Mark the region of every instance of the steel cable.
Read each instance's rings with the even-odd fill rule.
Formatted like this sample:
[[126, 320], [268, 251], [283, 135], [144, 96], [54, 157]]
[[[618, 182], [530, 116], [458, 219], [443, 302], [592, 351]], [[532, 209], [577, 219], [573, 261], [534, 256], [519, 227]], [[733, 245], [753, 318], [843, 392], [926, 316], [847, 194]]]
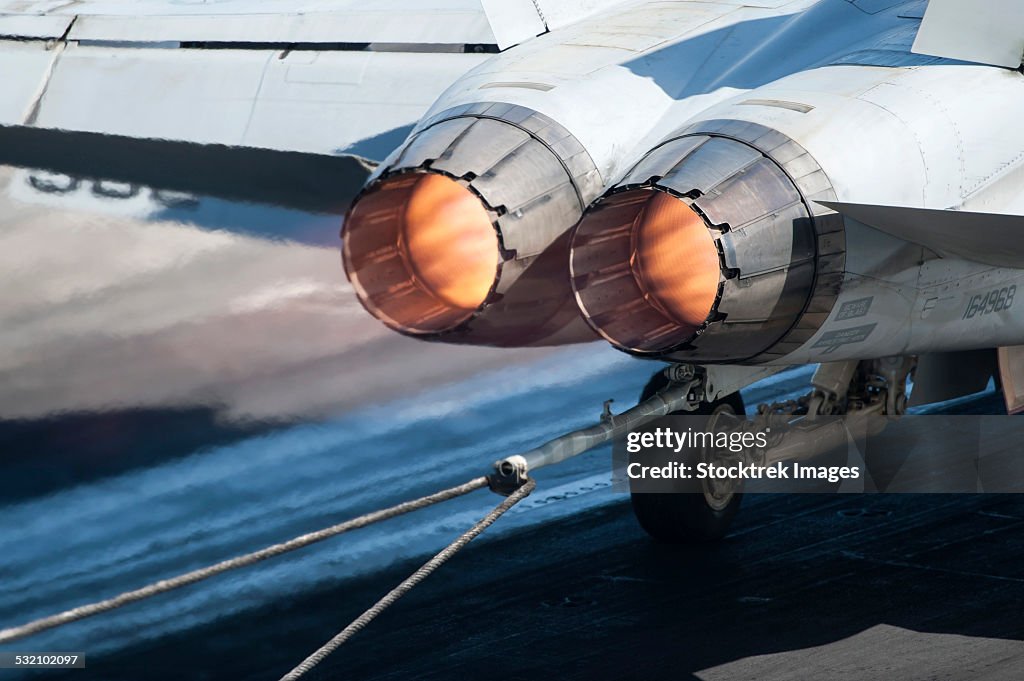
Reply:
[[536, 484], [531, 478], [528, 480], [473, 526], [422, 566], [353, 621], [340, 632], [283, 677], [279, 681], [295, 681], [312, 669], [380, 614], [428, 576], [492, 524], [502, 515], [532, 492]]
[[324, 540], [346, 532], [430, 506], [468, 493], [487, 486], [487, 477], [479, 477], [460, 485], [384, 509], [372, 512], [314, 532], [302, 535], [285, 542], [269, 546], [257, 551], [230, 559], [171, 578], [159, 581], [105, 600], [77, 607], [18, 626], [0, 630], [0, 643], [5, 643], [65, 624], [121, 607], [128, 604], [207, 579], [219, 574], [256, 563]]

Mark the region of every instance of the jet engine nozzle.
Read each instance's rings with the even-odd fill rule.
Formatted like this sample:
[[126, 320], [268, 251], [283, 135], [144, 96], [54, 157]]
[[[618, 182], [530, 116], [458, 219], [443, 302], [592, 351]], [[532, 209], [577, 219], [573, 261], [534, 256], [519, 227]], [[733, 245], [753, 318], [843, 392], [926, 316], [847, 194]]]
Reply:
[[674, 347], [697, 332], [711, 313], [718, 293], [720, 280], [719, 255], [715, 241], [700, 215], [685, 201], [663, 192], [642, 188], [613, 195], [583, 221], [573, 237], [571, 266], [579, 304], [598, 333], [617, 346], [645, 352], [655, 352]]
[[348, 218], [343, 253], [345, 267], [361, 300], [374, 315], [391, 326], [410, 333], [439, 332], [456, 326], [471, 317], [487, 298], [498, 277], [500, 260], [498, 237], [490, 216], [478, 197], [464, 186], [446, 176], [429, 173], [408, 173], [387, 178], [372, 187], [353, 209]]
[[569, 231], [601, 189], [601, 178], [588, 153], [572, 135], [551, 119], [526, 108], [502, 104], [474, 104], [446, 111], [421, 124], [407, 142], [390, 158], [349, 208], [342, 233], [344, 267], [364, 307], [381, 321], [404, 334], [450, 342], [507, 346], [558, 344], [593, 339], [593, 332], [579, 318], [565, 274]]
[[628, 174], [588, 210], [572, 235], [570, 249], [571, 281], [577, 303], [586, 321], [617, 348], [639, 356], [701, 362], [760, 362], [781, 357], [807, 341], [827, 316], [838, 293], [845, 261], [845, 245], [841, 219], [834, 219], [810, 197], [825, 199], [833, 194], [827, 178], [807, 152], [780, 133], [752, 123], [709, 121], [681, 131], [645, 155]]

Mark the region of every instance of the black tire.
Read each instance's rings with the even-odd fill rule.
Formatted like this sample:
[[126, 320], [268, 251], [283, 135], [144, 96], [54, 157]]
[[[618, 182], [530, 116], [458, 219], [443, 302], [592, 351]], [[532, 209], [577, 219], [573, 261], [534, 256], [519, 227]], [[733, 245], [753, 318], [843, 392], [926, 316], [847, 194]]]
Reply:
[[[688, 543], [704, 543], [718, 540], [725, 536], [741, 504], [742, 492], [733, 492], [724, 505], [712, 506], [706, 495], [701, 493], [631, 493], [632, 508], [639, 524], [652, 538], [661, 542], [677, 544]], [[724, 411], [743, 415], [745, 410], [743, 401], [738, 391], [712, 403], [705, 403], [696, 411], [674, 413], [693, 415], [710, 415]], [[662, 371], [653, 375], [641, 393], [641, 402], [667, 386], [668, 380]]]

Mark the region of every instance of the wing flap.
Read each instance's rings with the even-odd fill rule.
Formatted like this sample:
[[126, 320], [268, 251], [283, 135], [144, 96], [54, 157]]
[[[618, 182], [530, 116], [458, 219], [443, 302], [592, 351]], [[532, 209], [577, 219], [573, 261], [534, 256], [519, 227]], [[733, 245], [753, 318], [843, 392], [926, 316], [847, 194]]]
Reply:
[[1024, 216], [988, 213], [819, 201], [823, 205], [859, 222], [904, 240], [924, 246], [938, 253], [1000, 267], [1024, 268]]

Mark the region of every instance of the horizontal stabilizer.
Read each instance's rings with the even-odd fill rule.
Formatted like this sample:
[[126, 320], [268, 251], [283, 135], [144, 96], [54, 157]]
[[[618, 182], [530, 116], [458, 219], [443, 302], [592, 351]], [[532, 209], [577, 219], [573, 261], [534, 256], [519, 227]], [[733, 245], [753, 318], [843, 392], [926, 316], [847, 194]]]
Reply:
[[1024, 268], [1024, 216], [960, 211], [818, 201], [823, 205], [859, 222], [904, 240], [924, 246], [942, 255], [948, 255], [999, 267]]
[[982, 2], [967, 2], [963, 0], [930, 0], [912, 49], [915, 53], [1012, 68], [1020, 67], [1024, 53], [1024, 3], [1020, 0], [986, 0]]
[[149, 44], [175, 42], [239, 46], [259, 44], [285, 46], [323, 46], [327, 49], [349, 49], [353, 46], [375, 44], [432, 47], [449, 46], [461, 50], [466, 45], [504, 49], [546, 31], [537, 3], [526, 0], [330, 0], [236, 0], [215, 2], [188, 0], [149, 0], [145, 2], [112, 2], [105, 0], [79, 0], [71, 3], [48, 0], [0, 0], [0, 30], [4, 36], [57, 39], [66, 34], [69, 41]]

